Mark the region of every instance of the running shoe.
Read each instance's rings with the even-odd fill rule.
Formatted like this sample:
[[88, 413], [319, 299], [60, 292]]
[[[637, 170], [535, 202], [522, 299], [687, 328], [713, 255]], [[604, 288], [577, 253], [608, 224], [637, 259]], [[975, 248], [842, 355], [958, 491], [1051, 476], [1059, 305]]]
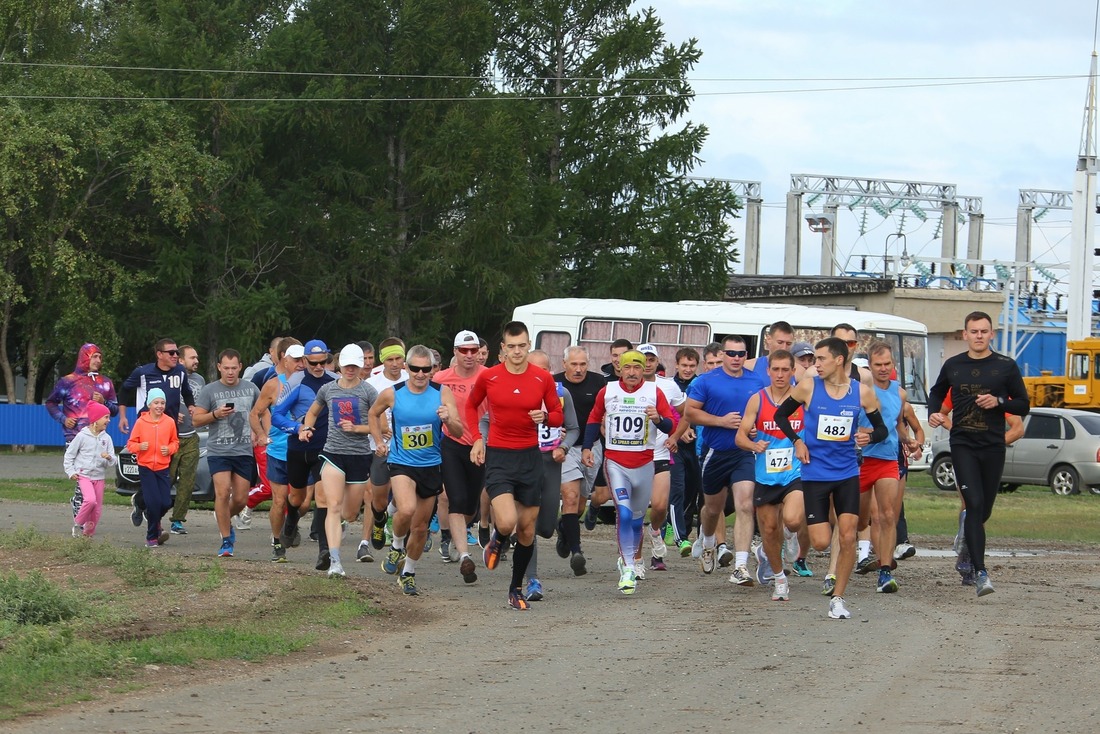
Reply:
[[392, 524], [393, 520], [392, 516], [387, 514], [385, 524], [385, 535], [384, 539], [385, 545], [391, 545], [393, 540]]
[[182, 522], [178, 521], [172, 521], [170, 527], [170, 531], [172, 534], [181, 535], [188, 534]]
[[356, 560], [359, 562], [373, 562], [374, 558], [371, 552], [370, 543], [364, 539], [359, 545], [356, 552]]
[[598, 509], [589, 501], [583, 520], [585, 528], [589, 531], [594, 531], [598, 520]]
[[487, 543], [485, 544], [483, 554], [483, 563], [486, 569], [491, 570], [495, 570], [499, 564], [502, 555], [500, 538], [497, 532], [493, 530]]
[[809, 568], [805, 558], [799, 558], [794, 561], [793, 568], [794, 573], [800, 577], [812, 577], [814, 572]]
[[513, 588], [509, 590], [508, 599], [508, 606], [517, 611], [529, 611], [529, 605], [527, 600], [518, 588]]
[[704, 546], [701, 534], [692, 544], [691, 549], [691, 556], [697, 559], [701, 558]]
[[756, 547], [755, 552], [757, 561], [756, 580], [761, 586], [766, 585], [774, 579], [774, 573], [765, 552], [762, 544]]
[[651, 558], [650, 567], [652, 570], [659, 571], [666, 571], [667, 567], [663, 559], [655, 556]]
[[736, 567], [734, 571], [729, 578], [730, 583], [747, 588], [754, 586], [755, 582], [752, 576], [745, 566], [741, 565]]
[[543, 599], [543, 588], [541, 582], [536, 578], [530, 578], [526, 588], [525, 595], [528, 601], [539, 601]]
[[569, 558], [570, 554], [569, 548], [560, 524], [559, 523], [556, 533], [556, 543], [555, 548], [558, 555], [561, 559]]
[[829, 605], [828, 617], [832, 619], [850, 619], [851, 616], [842, 597], [835, 596], [831, 598]]
[[478, 539], [473, 532], [472, 527], [467, 527], [467, 541], [468, 547], [473, 547], [479, 545]]
[[252, 509], [246, 506], [238, 515], [234, 516], [234, 524], [237, 530], [246, 530], [251, 529], [252, 517]]
[[734, 554], [725, 543], [718, 545], [717, 556], [718, 565], [722, 567], [728, 567], [732, 562], [734, 558]]
[[972, 569], [971, 569], [961, 574], [961, 585], [966, 586], [976, 586], [976, 575]]
[[319, 534], [311, 531], [308, 537], [310, 542], [315, 542], [315, 543], [319, 541]]
[[157, 540], [153, 539], [146, 540], [146, 548], [159, 548], [159, 544]]
[[964, 546], [958, 556], [955, 566], [955, 568], [962, 578], [963, 585], [972, 585], [974, 582], [974, 571], [970, 559], [968, 549]]
[[716, 566], [716, 549], [703, 547], [700, 559], [702, 570], [704, 574], [711, 574], [714, 570]]
[[434, 544], [434, 539], [432, 533], [429, 532], [426, 537], [425, 543], [424, 544], [423, 553], [428, 553], [433, 548]]
[[332, 561], [327, 572], [328, 578], [344, 578], [346, 575], [341, 563], [338, 561]]
[[157, 540], [159, 545], [164, 545], [170, 538], [170, 533], [166, 531], [161, 530], [158, 525], [158, 536]]
[[131, 523], [135, 527], [140, 527], [143, 522], [143, 512], [136, 504], [136, 494], [130, 496], [131, 509], [130, 516]]
[[433, 514], [430, 521], [429, 526], [428, 533], [436, 533], [440, 532], [440, 526], [437, 514]]
[[218, 555], [220, 557], [232, 557], [234, 554], [234, 545], [231, 539], [225, 538], [222, 542]]
[[382, 550], [385, 546], [385, 524], [380, 525], [373, 522], [371, 530], [370, 543], [373, 548], [377, 550]]
[[299, 547], [301, 542], [301, 534], [300, 529], [296, 527], [293, 534], [290, 539], [289, 543], [285, 544], [289, 547], [294, 548]]
[[895, 560], [904, 560], [912, 557], [916, 555], [916, 548], [908, 542], [904, 542], [897, 545], [893, 554]]
[[675, 532], [671, 523], [666, 523], [664, 529], [664, 534], [663, 539], [665, 544], [670, 546], [675, 544]]
[[855, 570], [856, 574], [864, 575], [873, 571], [880, 566], [877, 559], [873, 555], [869, 555], [857, 563]]
[[953, 543], [953, 550], [956, 554], [960, 554], [966, 547], [965, 538], [964, 525], [966, 513], [966, 510], [962, 510], [959, 515], [958, 526], [958, 530]]
[[624, 567], [621, 571], [617, 588], [623, 595], [631, 595], [635, 592], [637, 584], [633, 568], [628, 567]]
[[586, 559], [583, 553], [579, 551], [571, 554], [570, 561], [570, 566], [573, 571], [575, 576], [582, 576], [587, 573], [586, 566]]
[[897, 582], [892, 576], [889, 570], [885, 569], [879, 569], [878, 582], [875, 590], [880, 593], [896, 593], [899, 587]]
[[404, 560], [406, 556], [405, 550], [396, 549], [391, 546], [386, 555], [381, 565], [383, 571], [388, 574], [393, 575], [397, 574], [400, 565]]
[[471, 557], [467, 555], [461, 560], [459, 569], [465, 583], [469, 584], [474, 583], [477, 579], [476, 569], [475, 564]]
[[281, 542], [273, 544], [271, 561], [275, 563], [287, 563], [286, 551]]
[[327, 549], [319, 552], [318, 559], [315, 565], [315, 569], [321, 571], [328, 570], [331, 564], [331, 557], [330, 553]]
[[797, 558], [800, 550], [800, 546], [797, 533], [793, 533], [784, 526], [784, 545], [783, 550], [786, 558]]
[[440, 557], [444, 563], [451, 563], [453, 560], [450, 553], [451, 547], [451, 541], [441, 539], [439, 550]]
[[650, 533], [650, 537], [652, 552], [652, 556], [662, 558], [667, 554], [667, 545], [660, 531], [656, 529], [651, 528]]
[[72, 537], [77, 538], [82, 537], [83, 533], [83, 526], [74, 524], [72, 530]]
[[758, 548], [762, 547], [762, 537], [758, 534], [754, 534], [750, 544], [750, 553], [755, 555]]
[[410, 596], [415, 596], [419, 594], [416, 584], [414, 574], [410, 574], [402, 573], [398, 580], [398, 585], [404, 594]]
[[678, 545], [679, 554], [681, 558], [686, 558], [692, 555], [692, 543], [687, 540], [681, 540]]
[[774, 587], [771, 598], [774, 601], [789, 601], [790, 597], [789, 590], [789, 582], [785, 577], [784, 579], [775, 581]]
[[980, 597], [993, 593], [994, 589], [987, 572], [985, 570], [977, 572], [975, 582], [977, 596]]
[[825, 577], [822, 589], [821, 594], [829, 597], [833, 596], [837, 581], [837, 577], [833, 574], [827, 574]]
[[640, 560], [636, 560], [633, 565], [634, 575], [637, 580], [645, 580], [645, 565]]

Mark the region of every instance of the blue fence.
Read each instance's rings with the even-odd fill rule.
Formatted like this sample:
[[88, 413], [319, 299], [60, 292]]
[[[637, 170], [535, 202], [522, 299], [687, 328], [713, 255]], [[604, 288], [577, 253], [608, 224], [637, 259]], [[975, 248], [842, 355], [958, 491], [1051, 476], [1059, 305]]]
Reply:
[[[64, 438], [61, 425], [51, 417], [44, 405], [18, 405], [0, 404], [0, 445], [17, 445], [64, 446]], [[117, 448], [125, 444], [126, 436], [119, 432], [117, 418], [112, 418], [107, 430]], [[132, 424], [135, 417], [135, 411], [131, 408], [128, 412]]]

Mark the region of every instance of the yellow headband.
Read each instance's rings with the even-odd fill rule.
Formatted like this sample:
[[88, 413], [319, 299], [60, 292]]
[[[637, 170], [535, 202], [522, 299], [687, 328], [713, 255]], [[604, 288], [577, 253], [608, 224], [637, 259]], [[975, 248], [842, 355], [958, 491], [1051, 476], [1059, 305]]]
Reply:
[[625, 366], [628, 364], [636, 364], [643, 367], [645, 366], [645, 356], [641, 353], [635, 350], [630, 350], [624, 353], [619, 357], [620, 368]]
[[405, 350], [399, 345], [390, 345], [380, 350], [380, 358], [382, 362], [389, 358], [394, 356], [405, 357]]

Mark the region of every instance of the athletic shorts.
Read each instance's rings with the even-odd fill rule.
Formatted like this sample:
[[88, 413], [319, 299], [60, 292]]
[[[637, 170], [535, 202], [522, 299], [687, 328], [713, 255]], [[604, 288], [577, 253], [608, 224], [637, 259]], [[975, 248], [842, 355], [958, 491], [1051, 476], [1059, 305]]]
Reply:
[[578, 445], [570, 448], [565, 461], [562, 466], [562, 483], [580, 480], [580, 493], [582, 497], [589, 497], [596, 483], [597, 475], [602, 462], [602, 445], [597, 442], [592, 449], [595, 465], [591, 467], [585, 467], [581, 461], [582, 447]]
[[796, 479], [789, 483], [784, 485], [773, 485], [757, 483], [755, 485], [753, 500], [754, 507], [758, 507], [782, 504], [785, 499], [791, 492], [797, 491], [802, 492], [802, 484], [800, 479]]
[[511, 494], [514, 498], [515, 502], [526, 507], [539, 507], [541, 503], [541, 493], [543, 470], [541, 453], [537, 447], [516, 450], [488, 447], [486, 451], [485, 472], [485, 483], [490, 499], [506, 494]]
[[702, 487], [705, 495], [714, 495], [738, 482], [755, 481], [755, 455], [751, 452], [740, 449], [733, 449], [724, 451], [711, 450], [705, 455], [702, 466]]
[[287, 460], [269, 456], [267, 462], [267, 475], [269, 483], [274, 483], [284, 485], [288, 485], [288, 467]]
[[322, 452], [319, 457], [328, 465], [344, 474], [346, 484], [357, 484], [366, 483], [370, 477], [372, 461], [370, 455], [356, 454], [340, 454], [328, 452]]
[[369, 471], [369, 479], [372, 485], [376, 487], [385, 487], [389, 482], [389, 478], [390, 474], [389, 465], [386, 461], [380, 460], [375, 461], [372, 456], [372, 462]]
[[837, 516], [844, 514], [859, 515], [860, 506], [859, 491], [859, 476], [854, 476], [846, 479], [834, 481], [802, 481], [806, 517], [806, 525], [829, 523], [830, 500]]
[[670, 472], [670, 460], [656, 460], [653, 462], [654, 466], [654, 474], [666, 473]]
[[449, 512], [454, 514], [473, 515], [479, 506], [481, 492], [484, 485], [485, 469], [470, 460], [471, 447], [444, 436], [441, 443], [442, 463], [441, 467], [443, 482], [449, 504]]
[[865, 493], [871, 490], [875, 483], [880, 479], [888, 479], [899, 480], [898, 461], [869, 457], [865, 457], [860, 468], [860, 492]]
[[211, 476], [224, 472], [230, 472], [251, 481], [255, 474], [255, 458], [251, 455], [217, 456], [207, 454], [207, 463]]
[[288, 451], [287, 458], [287, 467], [288, 483], [291, 487], [302, 489], [318, 481], [320, 469], [323, 464], [319, 450], [313, 449], [304, 451]]
[[414, 483], [416, 495], [421, 499], [430, 499], [439, 495], [443, 488], [443, 479], [441, 466], [437, 465], [425, 467], [418, 467], [396, 464], [388, 464], [388, 471], [389, 477], [402, 476], [410, 478]]

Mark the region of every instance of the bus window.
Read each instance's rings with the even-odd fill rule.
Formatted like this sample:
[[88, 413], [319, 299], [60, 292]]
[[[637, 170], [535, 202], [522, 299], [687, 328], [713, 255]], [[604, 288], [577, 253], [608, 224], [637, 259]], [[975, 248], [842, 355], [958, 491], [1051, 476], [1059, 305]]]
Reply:
[[584, 319], [581, 324], [578, 343], [588, 349], [590, 356], [589, 371], [599, 371], [600, 366], [608, 359], [610, 346], [617, 339], [627, 339], [635, 347], [641, 343], [642, 337], [642, 323], [638, 321], [623, 321], [607, 319]]
[[899, 365], [902, 381], [902, 385], [906, 391], [910, 403], [919, 404], [927, 404], [927, 380], [926, 337], [916, 335], [902, 335], [902, 358]]
[[544, 331], [539, 333], [535, 346], [548, 354], [552, 373], [562, 372], [564, 361], [563, 357], [565, 348], [571, 345], [571, 339], [569, 334], [565, 332]]
[[660, 361], [665, 367], [666, 376], [672, 376], [675, 363], [675, 354], [682, 347], [692, 347], [702, 352], [710, 340], [710, 327], [705, 324], [689, 324], [658, 322], [649, 323], [647, 342], [657, 347]]

